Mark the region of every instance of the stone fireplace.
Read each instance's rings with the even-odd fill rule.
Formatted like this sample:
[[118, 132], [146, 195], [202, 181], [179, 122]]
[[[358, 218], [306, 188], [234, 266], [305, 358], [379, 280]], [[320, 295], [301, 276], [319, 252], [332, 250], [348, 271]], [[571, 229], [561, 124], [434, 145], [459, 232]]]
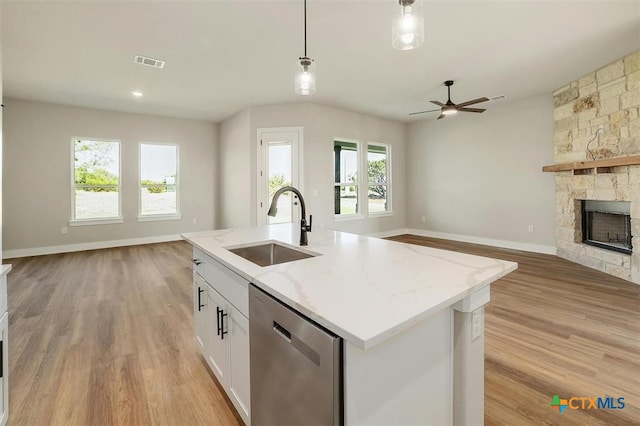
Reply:
[[[640, 285], [640, 163], [622, 166], [584, 168], [556, 172], [556, 243], [558, 256], [633, 282]], [[554, 92], [554, 154], [556, 164], [640, 156], [640, 50], [585, 76]], [[607, 211], [592, 205], [608, 205], [593, 202], [624, 202], [628, 212]], [[597, 212], [595, 234], [586, 235], [582, 225], [589, 220], [593, 221], [593, 212]], [[601, 245], [617, 246], [623, 250], [611, 250]], [[603, 244], [585, 244], [585, 238]]]

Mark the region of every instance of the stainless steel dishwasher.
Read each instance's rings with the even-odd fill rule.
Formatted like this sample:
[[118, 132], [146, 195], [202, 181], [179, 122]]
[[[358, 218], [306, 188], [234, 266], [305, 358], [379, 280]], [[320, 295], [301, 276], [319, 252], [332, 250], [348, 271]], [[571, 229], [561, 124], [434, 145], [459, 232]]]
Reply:
[[342, 393], [342, 339], [323, 328], [253, 285], [249, 289], [251, 410], [251, 426], [316, 425], [343, 425]]

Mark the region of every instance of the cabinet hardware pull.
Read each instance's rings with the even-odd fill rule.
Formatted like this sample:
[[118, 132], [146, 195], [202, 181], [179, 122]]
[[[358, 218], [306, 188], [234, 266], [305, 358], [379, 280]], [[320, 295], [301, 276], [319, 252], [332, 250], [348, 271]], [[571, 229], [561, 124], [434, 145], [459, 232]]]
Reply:
[[199, 286], [198, 289], [198, 311], [201, 311], [201, 308], [205, 306], [206, 305], [201, 304], [201, 295], [204, 290], [202, 290]]
[[229, 331], [225, 331], [224, 320], [224, 318], [228, 316], [229, 315], [222, 310], [220, 310], [221, 314], [220, 316], [221, 318], [221, 332], [220, 337], [221, 335], [221, 340], [224, 340], [224, 335], [229, 333], [227, 332]]
[[217, 335], [220, 336], [222, 328], [221, 325], [221, 316], [222, 310], [218, 307], [216, 307], [217, 313]]
[[192, 259], [192, 261], [195, 265], [199, 265], [203, 262], [201, 260], [197, 259]]
[[4, 354], [3, 347], [4, 341], [0, 341], [0, 378], [3, 378], [4, 376], [3, 368], [4, 360]]

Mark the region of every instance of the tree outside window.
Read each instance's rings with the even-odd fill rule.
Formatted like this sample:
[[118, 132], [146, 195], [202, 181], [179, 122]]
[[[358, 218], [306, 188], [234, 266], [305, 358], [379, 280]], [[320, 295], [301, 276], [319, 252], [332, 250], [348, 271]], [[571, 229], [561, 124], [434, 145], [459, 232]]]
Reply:
[[73, 199], [72, 220], [81, 221], [120, 218], [120, 142], [109, 140], [73, 139]]
[[388, 195], [388, 178], [389, 174], [388, 155], [388, 147], [384, 145], [368, 144], [367, 161], [368, 183], [368, 213], [386, 212], [390, 210]]

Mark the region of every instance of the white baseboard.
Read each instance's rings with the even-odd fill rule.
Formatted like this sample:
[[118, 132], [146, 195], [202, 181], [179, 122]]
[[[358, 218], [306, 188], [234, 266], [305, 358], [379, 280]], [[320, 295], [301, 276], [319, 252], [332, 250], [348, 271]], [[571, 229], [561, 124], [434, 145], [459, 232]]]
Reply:
[[368, 237], [383, 238], [385, 238], [400, 235], [409, 233], [408, 232], [408, 231], [405, 227], [404, 229], [400, 229], [387, 231], [378, 232], [367, 234]]
[[127, 246], [147, 244], [165, 242], [183, 240], [179, 234], [174, 235], [169, 235], [149, 237], [104, 241], [81, 243], [64, 245], [29, 248], [25, 249], [7, 250], [2, 252], [3, 259], [9, 259], [14, 258], [35, 256], [62, 253], [74, 252], [107, 248]]
[[456, 234], [438, 232], [419, 229], [407, 229], [405, 233], [416, 235], [451, 240], [498, 247], [525, 251], [546, 254], [556, 255], [557, 251], [555, 246], [551, 246], [503, 240]]

